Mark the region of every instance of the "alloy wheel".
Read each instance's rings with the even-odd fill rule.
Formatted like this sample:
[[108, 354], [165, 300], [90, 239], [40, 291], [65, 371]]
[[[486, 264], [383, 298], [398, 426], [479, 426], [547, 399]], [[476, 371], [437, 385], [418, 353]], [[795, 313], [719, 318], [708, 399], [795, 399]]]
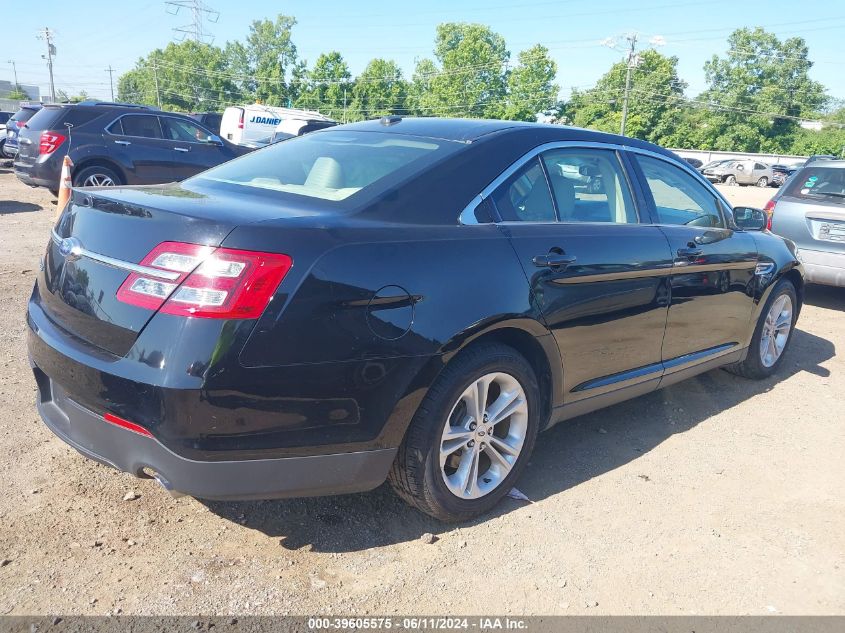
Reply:
[[440, 443], [440, 470], [445, 484], [454, 495], [462, 499], [476, 499], [489, 494], [502, 483], [518, 460], [525, 442], [528, 426], [528, 405], [524, 389], [514, 377], [500, 371], [480, 377], [466, 388], [452, 408], [443, 430]]
[[762, 328], [760, 344], [759, 348], [761, 363], [768, 368], [773, 366], [781, 356], [788, 341], [792, 325], [793, 315], [793, 304], [789, 295], [783, 294], [774, 301], [767, 315]]
[[82, 184], [85, 186], [115, 186], [115, 183], [112, 178], [104, 174], [94, 173], [85, 178]]

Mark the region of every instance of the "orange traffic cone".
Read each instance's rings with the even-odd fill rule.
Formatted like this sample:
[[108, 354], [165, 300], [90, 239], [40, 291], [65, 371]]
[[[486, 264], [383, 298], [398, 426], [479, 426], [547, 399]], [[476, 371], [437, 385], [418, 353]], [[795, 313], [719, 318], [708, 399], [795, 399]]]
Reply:
[[71, 173], [73, 166], [72, 160], [66, 155], [63, 160], [62, 169], [60, 178], [58, 198], [56, 209], [56, 219], [57, 221], [68, 202], [70, 198], [72, 184]]

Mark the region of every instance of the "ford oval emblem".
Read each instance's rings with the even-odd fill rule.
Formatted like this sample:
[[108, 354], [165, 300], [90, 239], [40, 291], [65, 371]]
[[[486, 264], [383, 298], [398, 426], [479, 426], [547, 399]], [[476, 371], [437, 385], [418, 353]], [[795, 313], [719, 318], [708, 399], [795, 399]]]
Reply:
[[81, 244], [77, 238], [70, 237], [62, 239], [59, 246], [59, 250], [62, 256], [69, 258], [78, 255], [81, 249]]

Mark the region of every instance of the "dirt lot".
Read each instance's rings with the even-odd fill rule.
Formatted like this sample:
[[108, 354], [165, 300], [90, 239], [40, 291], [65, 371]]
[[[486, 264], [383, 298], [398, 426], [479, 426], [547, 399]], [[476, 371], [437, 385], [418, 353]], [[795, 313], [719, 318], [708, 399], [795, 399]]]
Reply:
[[[38, 419], [24, 341], [24, 310], [55, 208], [49, 192], [24, 188], [7, 170], [0, 169], [0, 357], [0, 481], [0, 614], [200, 613], [205, 614], [474, 614], [497, 613], [532, 614], [845, 614], [845, 412], [845, 363], [837, 351], [845, 348], [845, 290], [812, 288], [782, 374], [765, 382], [752, 382], [718, 371], [560, 426], [545, 434], [519, 487], [534, 503], [507, 500], [485, 518], [461, 527], [444, 527], [400, 503], [385, 487], [363, 495], [261, 503], [204, 503], [186, 498], [173, 501], [151, 481], [139, 481], [86, 460], [50, 434]], [[728, 188], [731, 200], [762, 206], [774, 190]], [[432, 545], [419, 539], [427, 531], [439, 537]]]

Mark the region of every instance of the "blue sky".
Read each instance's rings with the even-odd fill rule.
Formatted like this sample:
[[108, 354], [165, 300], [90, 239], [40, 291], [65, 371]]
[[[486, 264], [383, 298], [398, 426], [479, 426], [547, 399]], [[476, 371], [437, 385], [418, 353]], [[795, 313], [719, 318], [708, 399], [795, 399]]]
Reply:
[[[446, 21], [469, 21], [485, 23], [504, 36], [514, 59], [519, 51], [539, 42], [547, 46], [558, 64], [558, 83], [565, 98], [572, 86], [589, 87], [623, 54], [598, 44], [601, 40], [636, 30], [645, 42], [653, 35], [662, 35], [666, 41], [660, 52], [680, 57], [679, 73], [690, 85], [690, 97], [704, 88], [703, 64], [713, 53], [725, 53], [727, 36], [735, 27], [760, 26], [785, 37], [799, 35], [806, 39], [814, 65], [812, 77], [824, 83], [832, 97], [845, 98], [845, 59], [841, 55], [845, 24], [845, 2], [826, 0], [769, 0], [746, 2], [734, 0], [556, 0], [429, 0], [425, 2], [359, 2], [328, 0], [288, 0], [280, 3], [252, 0], [205, 0], [220, 13], [217, 23], [204, 24], [216, 44], [245, 37], [250, 21], [284, 12], [299, 20], [292, 36], [301, 56], [312, 62], [322, 52], [339, 49], [356, 75], [375, 56], [395, 59], [410, 77], [416, 58], [431, 56], [436, 24]], [[137, 58], [175, 38], [172, 28], [191, 22], [188, 10], [170, 16], [163, 0], [39, 0], [33, 5], [14, 0], [0, 0], [0, 12], [7, 17], [0, 57], [0, 79], [13, 79], [9, 58], [16, 62], [19, 82], [39, 84], [46, 95], [47, 71], [41, 56], [45, 46], [35, 35], [47, 25], [56, 32], [56, 86], [73, 95], [82, 88], [92, 96], [109, 97], [107, 65], [111, 64], [119, 73], [131, 68]]]

